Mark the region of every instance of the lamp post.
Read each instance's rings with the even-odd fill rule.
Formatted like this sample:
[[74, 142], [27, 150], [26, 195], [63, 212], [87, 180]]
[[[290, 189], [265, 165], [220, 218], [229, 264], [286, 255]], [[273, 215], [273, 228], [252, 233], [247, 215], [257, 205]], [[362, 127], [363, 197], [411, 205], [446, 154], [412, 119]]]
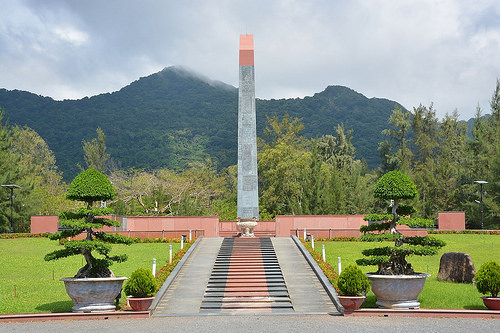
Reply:
[[10, 229], [10, 233], [13, 233], [13, 201], [14, 197], [13, 193], [14, 189], [20, 189], [21, 187], [17, 185], [11, 184], [5, 184], [0, 186], [3, 186], [1, 187], [9, 188], [11, 193], [10, 192], [11, 210]]
[[489, 182], [485, 181], [479, 180], [478, 181], [474, 181], [474, 183], [476, 183], [480, 184], [480, 199], [481, 221], [481, 225], [483, 231], [484, 229], [484, 223], [483, 206], [483, 184], [487, 184]]

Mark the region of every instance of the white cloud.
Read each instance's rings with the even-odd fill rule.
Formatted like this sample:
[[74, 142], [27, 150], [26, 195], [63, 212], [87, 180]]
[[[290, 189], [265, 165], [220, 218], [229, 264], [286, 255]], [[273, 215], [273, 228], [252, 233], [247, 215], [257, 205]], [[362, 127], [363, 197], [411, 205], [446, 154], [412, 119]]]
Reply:
[[240, 33], [253, 33], [255, 37], [257, 97], [265, 98], [303, 97], [323, 90], [329, 85], [345, 85], [370, 97], [381, 97], [396, 100], [408, 108], [433, 102], [440, 117], [458, 107], [463, 119], [471, 117], [478, 103], [487, 111], [496, 80], [500, 75], [500, 2], [493, 0], [470, 1], [462, 0], [422, 0], [402, 1], [382, 0], [332, 1], [326, 0], [304, 1], [240, 1], [236, 0], [186, 1], [123, 0], [119, 1], [4, 1], [0, 19], [0, 87], [22, 89], [60, 99], [75, 98], [117, 90], [140, 77], [150, 74], [170, 65], [186, 66], [210, 78], [234, 85], [238, 85], [238, 42]]

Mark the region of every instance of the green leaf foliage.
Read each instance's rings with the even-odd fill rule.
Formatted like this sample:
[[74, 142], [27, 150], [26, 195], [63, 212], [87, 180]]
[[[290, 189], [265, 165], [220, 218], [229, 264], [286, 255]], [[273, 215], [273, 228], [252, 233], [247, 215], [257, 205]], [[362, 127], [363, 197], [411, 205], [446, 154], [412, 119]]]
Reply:
[[147, 297], [151, 297], [155, 295], [156, 289], [156, 281], [153, 275], [149, 269], [139, 268], [133, 272], [131, 276], [127, 281], [125, 285], [124, 290], [125, 294], [134, 297], [140, 298]]
[[407, 225], [412, 228], [433, 228], [434, 226], [434, 221], [430, 219], [421, 218], [415, 217], [409, 218], [405, 217], [402, 217], [398, 220], [397, 224], [399, 225], [403, 225], [401, 224]]
[[368, 290], [370, 286], [370, 282], [367, 277], [357, 266], [353, 265], [349, 265], [343, 270], [339, 276], [337, 286], [341, 295], [346, 296], [359, 296], [364, 293]]
[[363, 225], [360, 227], [360, 231], [364, 233], [370, 232], [373, 231], [381, 231], [388, 230], [390, 227], [390, 223], [386, 223], [374, 223], [367, 225]]
[[98, 239], [104, 242], [115, 244], [125, 244], [129, 245], [134, 243], [134, 239], [119, 234], [115, 234], [104, 232], [96, 232], [95, 235], [96, 239]]
[[103, 174], [95, 170], [89, 169], [82, 172], [78, 175], [75, 178], [68, 187], [67, 195], [66, 197], [71, 200], [82, 201], [89, 203], [96, 201], [103, 201], [113, 199], [115, 198], [114, 188], [108, 178]]
[[476, 286], [479, 292], [483, 294], [489, 294], [493, 297], [497, 297], [500, 292], [500, 265], [494, 261], [490, 261], [483, 264], [477, 272], [475, 278], [476, 282]]
[[368, 233], [360, 236], [360, 240], [362, 241], [369, 242], [374, 242], [379, 241], [377, 242], [386, 241], [394, 241], [401, 238], [402, 237], [398, 234], [384, 233], [376, 234], [372, 234]]
[[381, 265], [390, 263], [391, 259], [390, 256], [372, 256], [368, 258], [361, 258], [356, 260], [356, 263], [361, 266]]
[[362, 218], [366, 221], [371, 221], [375, 222], [382, 221], [388, 221], [393, 219], [394, 218], [393, 214], [369, 214]]
[[404, 174], [398, 171], [390, 171], [381, 177], [377, 182], [374, 192], [375, 197], [387, 200], [396, 199], [410, 199], [414, 198], [417, 194], [416, 186], [410, 178]]
[[[398, 205], [397, 211], [396, 211], [398, 215], [407, 216], [409, 216], [413, 214], [417, 211], [413, 206], [409, 205], [405, 205], [399, 204], [401, 205]], [[389, 206], [387, 211], [389, 212], [393, 209], [390, 207]]]

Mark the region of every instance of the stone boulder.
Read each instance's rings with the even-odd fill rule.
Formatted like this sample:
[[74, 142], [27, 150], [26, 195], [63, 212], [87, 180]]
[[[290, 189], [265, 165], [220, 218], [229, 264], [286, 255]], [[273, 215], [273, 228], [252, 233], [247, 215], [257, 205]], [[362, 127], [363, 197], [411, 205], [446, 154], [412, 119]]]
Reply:
[[443, 254], [440, 260], [440, 264], [438, 276], [438, 280], [443, 281], [465, 283], [472, 283], [476, 273], [471, 257], [468, 254], [459, 252], [449, 252]]

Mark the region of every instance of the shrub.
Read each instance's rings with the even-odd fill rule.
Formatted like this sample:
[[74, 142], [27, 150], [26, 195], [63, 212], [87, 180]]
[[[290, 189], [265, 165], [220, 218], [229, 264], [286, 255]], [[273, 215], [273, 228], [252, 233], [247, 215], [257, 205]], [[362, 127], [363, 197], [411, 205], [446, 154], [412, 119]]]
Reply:
[[113, 187], [111, 183], [105, 175], [95, 170], [89, 169], [77, 175], [68, 187], [66, 198], [70, 200], [83, 201], [89, 203], [89, 202], [110, 200], [115, 198], [115, 195]]
[[156, 282], [154, 277], [150, 270], [142, 268], [138, 268], [138, 269], [134, 271], [129, 279], [128, 279], [124, 288], [124, 291], [126, 295], [139, 298], [147, 297], [151, 297], [155, 295], [156, 291]]
[[[126, 254], [113, 256], [109, 255], [111, 248], [110, 244], [120, 243], [130, 245], [134, 240], [121, 235], [97, 231], [105, 226], [120, 226], [120, 222], [104, 218], [97, 218], [96, 216], [108, 215], [112, 213], [112, 209], [94, 207], [94, 203], [114, 198], [114, 191], [112, 185], [106, 176], [97, 171], [89, 169], [77, 175], [68, 187], [67, 198], [73, 200], [82, 201], [87, 204], [86, 208], [81, 208], [74, 212], [66, 212], [59, 215], [60, 223], [65, 229], [53, 234], [49, 238], [53, 240], [57, 240], [64, 245], [64, 249], [53, 251], [45, 256], [46, 261], [55, 260], [75, 255], [83, 255], [87, 264], [79, 270], [74, 278], [87, 278], [110, 277], [115, 276], [109, 268], [114, 262], [124, 262], [127, 258]], [[78, 240], [66, 241], [69, 237], [73, 238], [83, 233], [87, 233], [84, 240]], [[101, 257], [94, 257], [95, 252]]]
[[476, 286], [479, 292], [483, 294], [491, 294], [491, 297], [497, 297], [500, 292], [500, 265], [494, 261], [490, 261], [483, 264], [480, 268], [476, 274], [475, 278], [476, 282]]
[[370, 282], [366, 276], [356, 265], [349, 265], [343, 270], [339, 276], [337, 285], [339, 290], [340, 294], [344, 296], [360, 296], [368, 290], [370, 286]]

